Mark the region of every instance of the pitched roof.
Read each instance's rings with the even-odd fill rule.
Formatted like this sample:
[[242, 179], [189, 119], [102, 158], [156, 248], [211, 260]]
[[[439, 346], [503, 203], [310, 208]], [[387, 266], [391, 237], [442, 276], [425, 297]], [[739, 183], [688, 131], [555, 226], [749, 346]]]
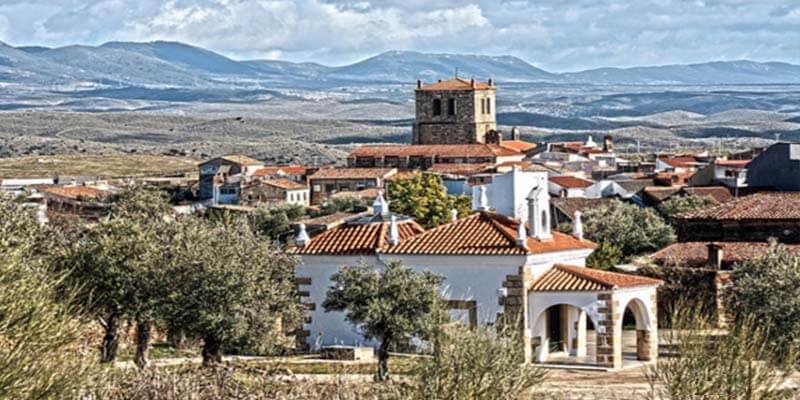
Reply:
[[568, 265], [557, 264], [534, 282], [530, 289], [532, 291], [599, 291], [635, 287], [660, 285], [663, 281], [636, 275], [624, 274]]
[[329, 198], [347, 198], [354, 197], [366, 199], [375, 199], [382, 190], [379, 188], [368, 188], [363, 190], [355, 191], [343, 191], [332, 194]]
[[733, 199], [717, 206], [687, 212], [678, 216], [679, 219], [690, 220], [794, 220], [800, 219], [800, 192], [763, 192]]
[[693, 196], [703, 196], [712, 198], [715, 202], [719, 203], [723, 203], [728, 201], [734, 198], [730, 191], [727, 187], [721, 186], [710, 186], [708, 187], [686, 187], [682, 189], [682, 192]]
[[[313, 237], [309, 243], [304, 246], [296, 246], [289, 249], [290, 253], [300, 255], [365, 255], [374, 254], [378, 251], [388, 247], [389, 232], [390, 222], [385, 221], [364, 223], [359, 219], [344, 223]], [[411, 219], [398, 220], [398, 231], [401, 244], [410, 238], [423, 232], [424, 228]]]
[[451, 158], [456, 157], [468, 158], [510, 156], [519, 155], [523, 155], [520, 151], [491, 144], [447, 144], [445, 145], [368, 145], [358, 147], [349, 154], [348, 158], [365, 157], [445, 157]]
[[486, 83], [478, 81], [474, 81], [458, 78], [448, 80], [440, 81], [436, 83], [428, 84], [424, 84], [420, 87], [416, 89], [419, 91], [428, 91], [451, 90], [492, 90], [495, 88]]
[[440, 174], [463, 175], [465, 176], [478, 174], [486, 171], [494, 167], [493, 164], [485, 163], [474, 164], [470, 163], [436, 163], [426, 171]]
[[679, 156], [675, 157], [659, 157], [659, 160], [669, 165], [674, 168], [689, 168], [694, 167], [698, 164], [698, 160], [693, 156]]
[[561, 197], [555, 198], [555, 197], [550, 200], [552, 205], [566, 215], [571, 219], [577, 210], [578, 211], [585, 212], [611, 203], [618, 200], [614, 198], [584, 198], [572, 197], [574, 198]]
[[301, 184], [287, 179], [279, 178], [274, 178], [276, 179], [271, 179], [260, 181], [264, 184], [276, 187], [287, 190], [295, 190], [308, 189], [308, 185]]
[[108, 193], [109, 192], [90, 186], [54, 186], [41, 189], [46, 193], [64, 198], [75, 200], [81, 198], [96, 199]]
[[393, 168], [322, 168], [309, 177], [309, 179], [370, 179], [385, 178], [397, 173], [397, 170]]
[[557, 232], [552, 232], [552, 240], [543, 241], [528, 237], [524, 247], [517, 245], [516, 238], [518, 222], [502, 215], [491, 212], [479, 212], [429, 230], [384, 251], [389, 254], [453, 255], [523, 255], [583, 249], [592, 249], [596, 247], [592, 242], [579, 240], [571, 236]]
[[522, 152], [526, 152], [533, 149], [537, 147], [536, 143], [532, 143], [520, 140], [502, 140], [499, 146]]
[[264, 163], [248, 156], [235, 154], [225, 155], [221, 157], [222, 159], [242, 165], [261, 165]]
[[[699, 267], [707, 265], [709, 252], [708, 248], [709, 244], [714, 243], [722, 248], [723, 256], [722, 263], [728, 265], [740, 262], [756, 259], [765, 254], [769, 248], [769, 243], [765, 242], [683, 242], [670, 245], [651, 255], [650, 258], [655, 262], [661, 265], [689, 267]], [[789, 251], [796, 252], [800, 252], [800, 245], [784, 245]]]
[[731, 168], [737, 168], [739, 169], [746, 168], [752, 160], [750, 158], [745, 160], [715, 160], [714, 164], [720, 166]]
[[573, 176], [567, 175], [563, 175], [561, 176], [552, 176], [548, 178], [550, 182], [558, 185], [564, 188], [585, 188], [590, 186], [594, 184], [595, 182], [585, 179]]

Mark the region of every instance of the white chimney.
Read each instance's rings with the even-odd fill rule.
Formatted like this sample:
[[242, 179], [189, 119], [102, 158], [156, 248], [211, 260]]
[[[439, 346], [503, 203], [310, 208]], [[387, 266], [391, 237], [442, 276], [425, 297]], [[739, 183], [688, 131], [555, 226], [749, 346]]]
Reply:
[[516, 241], [516, 244], [521, 247], [525, 247], [525, 246], [527, 239], [527, 234], [524, 221], [520, 220], [518, 225]]
[[591, 135], [589, 135], [585, 143], [585, 147], [597, 147], [597, 145], [594, 141]]
[[580, 211], [576, 210], [574, 214], [573, 221], [573, 236], [579, 239], [579, 240], [583, 240], [583, 234], [584, 236], [582, 221], [581, 216], [582, 218], [582, 214]]
[[545, 176], [539, 183], [537, 187], [533, 188], [530, 192], [527, 198], [528, 206], [529, 236], [541, 240], [548, 240], [552, 238], [550, 230], [550, 215], [549, 194], [547, 188], [547, 182]]
[[489, 205], [488, 198], [486, 192], [486, 187], [485, 185], [481, 185], [479, 189], [480, 193], [478, 210], [481, 211], [489, 211]]
[[453, 222], [457, 221], [458, 217], [458, 212], [454, 207], [450, 212], [451, 222]]
[[386, 201], [383, 196], [382, 191], [379, 191], [373, 204], [373, 210], [374, 214], [379, 215], [388, 215], [389, 211], [388, 203]]
[[390, 246], [396, 246], [400, 241], [397, 221], [396, 216], [392, 215], [390, 220], [389, 241]]
[[310, 238], [306, 230], [305, 224], [301, 223], [299, 225], [299, 231], [295, 239], [296, 244], [299, 246], [303, 247], [310, 243]]

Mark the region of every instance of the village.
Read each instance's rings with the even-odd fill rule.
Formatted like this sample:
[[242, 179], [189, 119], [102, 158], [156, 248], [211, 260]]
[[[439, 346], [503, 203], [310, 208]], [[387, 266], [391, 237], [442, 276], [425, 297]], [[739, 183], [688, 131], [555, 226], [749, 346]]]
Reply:
[[[360, 363], [386, 360], [390, 350], [375, 334], [365, 334], [346, 305], [332, 306], [330, 291], [344, 284], [342, 267], [359, 265], [386, 272], [400, 265], [416, 274], [434, 273], [448, 319], [469, 328], [512, 331], [524, 364], [551, 371], [575, 371], [601, 376], [653, 369], [662, 357], [674, 357], [675, 344], [670, 339], [678, 309], [698, 300], [708, 332], [733, 328], [739, 310], [731, 309], [727, 299], [739, 286], [738, 268], [783, 251], [793, 255], [800, 241], [800, 144], [782, 142], [741, 152], [686, 149], [653, 153], [618, 151], [614, 136], [586, 137], [579, 141], [527, 142], [516, 128], [501, 132], [496, 121], [496, 99], [503, 91], [494, 81], [457, 78], [416, 84], [411, 144], [360, 144], [335, 165], [271, 165], [244, 154], [225, 154], [199, 161], [195, 173], [138, 177], [56, 176], [2, 179], [2, 191], [34, 214], [39, 224], [66, 227], [101, 224], [114, 209], [120, 194], [131, 190], [154, 191], [168, 199], [170, 219], [199, 214], [212, 218], [266, 218], [264, 246], [278, 246], [281, 254], [294, 260], [292, 279], [303, 314], [299, 326], [282, 328], [291, 341], [291, 353], [313, 359]], [[390, 349], [392, 353], [424, 353], [428, 342], [412, 335]]]

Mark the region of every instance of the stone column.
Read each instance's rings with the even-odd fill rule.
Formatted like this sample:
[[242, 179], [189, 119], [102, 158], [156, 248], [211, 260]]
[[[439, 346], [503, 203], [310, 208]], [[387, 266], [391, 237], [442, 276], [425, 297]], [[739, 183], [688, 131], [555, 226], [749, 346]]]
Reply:
[[596, 330], [596, 362], [599, 366], [611, 369], [621, 368], [622, 364], [622, 346], [620, 321], [622, 317], [619, 302], [613, 298], [613, 293], [602, 293], [597, 296], [598, 302], [603, 302], [604, 304], [598, 308], [598, 318]]
[[657, 358], [657, 330], [637, 330], [637, 360], [642, 361], [655, 361]]

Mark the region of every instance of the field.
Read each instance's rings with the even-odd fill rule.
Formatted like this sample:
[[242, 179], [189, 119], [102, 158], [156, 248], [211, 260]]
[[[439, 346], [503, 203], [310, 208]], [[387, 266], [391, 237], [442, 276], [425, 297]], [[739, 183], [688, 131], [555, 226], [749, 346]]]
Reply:
[[191, 158], [174, 156], [113, 154], [115, 155], [73, 155], [51, 156], [34, 156], [11, 158], [0, 158], [0, 178], [38, 178], [60, 176], [89, 176], [101, 178], [108, 178], [138, 176], [156, 176], [172, 174], [189, 173], [197, 170], [197, 160]]

